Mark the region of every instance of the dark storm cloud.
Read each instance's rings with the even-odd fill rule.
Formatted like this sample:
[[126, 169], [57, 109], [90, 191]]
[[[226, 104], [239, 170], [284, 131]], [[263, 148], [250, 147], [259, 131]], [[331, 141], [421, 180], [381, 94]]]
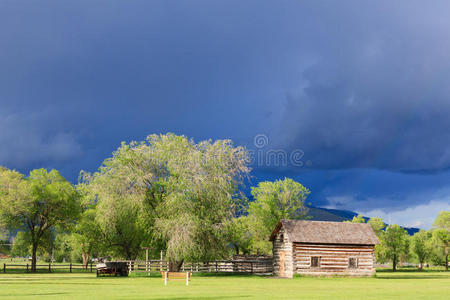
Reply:
[[352, 8], [317, 20], [318, 29], [317, 36], [307, 41], [308, 47], [314, 55], [309, 66], [303, 70], [298, 90], [289, 92], [285, 112], [285, 120], [282, 127], [282, 144], [292, 148], [301, 148], [317, 168], [374, 168], [398, 171], [440, 171], [450, 168], [450, 57], [450, 19], [446, 17], [450, 4], [433, 2], [433, 5], [422, 5], [416, 2], [408, 2], [407, 7], [396, 2], [388, 4], [362, 5], [355, 4]]
[[380, 207], [400, 209], [432, 200], [421, 195], [431, 195], [448, 206], [448, 199], [435, 191], [446, 191], [450, 162], [450, 22], [448, 1], [289, 1], [5, 1], [0, 1], [0, 164], [25, 171], [38, 167], [57, 168], [74, 183], [80, 169], [93, 170], [123, 141], [144, 139], [147, 134], [173, 132], [199, 139], [232, 138], [236, 144], [252, 145], [255, 134], [267, 134], [270, 142], [266, 149], [285, 150], [302, 149], [312, 166], [277, 168], [265, 165], [256, 166], [254, 181], [291, 176], [312, 189], [311, 199], [318, 204], [350, 209], [358, 207], [373, 211]]

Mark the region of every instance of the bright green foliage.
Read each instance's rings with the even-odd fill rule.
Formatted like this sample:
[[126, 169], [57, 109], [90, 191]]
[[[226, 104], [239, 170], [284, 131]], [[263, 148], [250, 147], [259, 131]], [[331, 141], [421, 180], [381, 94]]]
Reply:
[[[111, 245], [121, 245], [126, 256], [135, 256], [141, 246], [165, 247], [167, 259], [178, 262], [185, 260], [208, 260], [222, 257], [226, 251], [226, 234], [227, 224], [240, 204], [239, 187], [249, 172], [247, 152], [241, 147], [236, 147], [228, 140], [194, 142], [183, 136], [168, 135], [150, 135], [145, 142], [124, 144], [114, 153], [112, 158], [106, 160], [96, 174], [84, 176], [83, 189], [94, 199], [98, 199], [96, 219], [100, 226], [105, 237], [110, 240]], [[126, 247], [133, 251], [130, 255]]]
[[95, 206], [91, 205], [83, 210], [83, 212], [74, 229], [71, 237], [74, 250], [78, 250], [81, 255], [83, 265], [87, 268], [89, 261], [93, 252], [98, 252], [102, 244], [102, 233], [99, 225], [96, 221], [96, 213]]
[[270, 253], [272, 248], [271, 242], [268, 241], [268, 238], [278, 222], [282, 219], [300, 219], [305, 218], [307, 211], [305, 205], [305, 201], [310, 192], [308, 189], [301, 184], [289, 178], [283, 180], [279, 180], [272, 182], [260, 182], [257, 187], [252, 187], [252, 194], [255, 200], [249, 204], [249, 216], [251, 225], [250, 228], [253, 238], [253, 250], [264, 253]]
[[366, 221], [364, 217], [362, 215], [358, 214], [356, 217], [355, 215], [351, 221], [344, 221], [344, 223], [366, 223]]
[[383, 233], [383, 230], [385, 227], [386, 226], [381, 218], [370, 218], [368, 222], [366, 223], [370, 224], [370, 225], [378, 237], [379, 236]]
[[445, 258], [445, 264], [447, 272], [448, 270], [448, 259], [450, 244], [450, 233], [448, 230], [444, 229], [435, 229], [437, 230], [433, 230], [433, 237], [434, 245], [438, 247], [438, 249], [441, 249], [441, 254], [443, 251]]
[[436, 219], [433, 225], [434, 228], [443, 229], [450, 231], [450, 211], [441, 211], [436, 218]]
[[36, 259], [37, 251], [39, 246], [47, 246], [51, 235], [50, 231], [54, 229], [58, 226], [63, 227], [73, 223], [80, 213], [79, 197], [72, 185], [60, 175], [58, 171], [54, 170], [48, 172], [44, 169], [39, 169], [31, 171], [27, 179], [20, 173], [3, 168], [0, 168], [0, 222], [10, 228], [20, 229], [26, 231], [29, 235], [32, 248], [32, 271], [35, 271]]
[[54, 260], [57, 262], [68, 262], [77, 261], [72, 259], [72, 255], [74, 251], [74, 246], [72, 234], [62, 233], [58, 234], [57, 233], [54, 243]]
[[227, 240], [230, 241], [235, 251], [235, 254], [249, 254], [251, 250], [252, 240], [252, 236], [249, 230], [250, 226], [250, 218], [246, 216], [240, 216], [242, 217], [230, 219], [230, 221]]
[[433, 233], [433, 239], [436, 245], [443, 250], [445, 257], [445, 264], [447, 272], [448, 270], [448, 260], [450, 244], [450, 211], [441, 211], [438, 215], [433, 225], [434, 228], [436, 228]]
[[11, 254], [9, 254], [13, 257], [27, 257], [31, 255], [31, 243], [29, 234], [25, 232], [18, 232], [14, 239], [13, 246], [12, 244], [11, 250]]
[[398, 263], [402, 260], [408, 252], [409, 240], [408, 232], [404, 229], [398, 225], [389, 225], [384, 234], [379, 237], [381, 244], [376, 246], [376, 251], [377, 261], [382, 262], [387, 261], [391, 261], [393, 265], [393, 271], [395, 271]]
[[432, 253], [431, 237], [431, 233], [427, 231], [423, 230], [421, 230], [415, 234], [412, 238], [412, 245], [411, 249], [414, 254], [416, 257], [419, 263], [419, 268], [422, 269], [424, 264], [430, 256], [431, 251]]

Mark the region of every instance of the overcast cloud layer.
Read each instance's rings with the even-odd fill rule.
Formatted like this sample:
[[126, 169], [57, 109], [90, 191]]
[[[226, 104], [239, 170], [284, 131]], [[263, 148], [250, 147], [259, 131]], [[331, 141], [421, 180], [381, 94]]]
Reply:
[[405, 225], [431, 226], [434, 212], [449, 208], [450, 180], [450, 24], [448, 1], [328, 1], [74, 1], [17, 1], [0, 1], [0, 164], [26, 172], [35, 167], [57, 168], [74, 183], [81, 169], [93, 171], [124, 140], [143, 139], [147, 134], [173, 132], [200, 139], [232, 138], [236, 143], [251, 147], [256, 134], [267, 134], [270, 142], [265, 149], [280, 149], [289, 153], [300, 148], [308, 164], [282, 166], [255, 165], [253, 182], [290, 176], [302, 182], [312, 190], [311, 200], [313, 204], [379, 215]]

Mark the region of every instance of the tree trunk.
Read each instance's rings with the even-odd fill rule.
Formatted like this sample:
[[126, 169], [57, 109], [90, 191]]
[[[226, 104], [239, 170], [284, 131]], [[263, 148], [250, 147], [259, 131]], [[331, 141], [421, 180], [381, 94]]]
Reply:
[[397, 263], [397, 258], [394, 254], [393, 261], [393, 271], [395, 272], [396, 271]]
[[87, 253], [82, 253], [83, 266], [86, 270], [88, 268], [89, 258], [91, 256]]
[[448, 258], [448, 252], [447, 250], [445, 262], [446, 266], [446, 271], [448, 271], [448, 263], [449, 265]]
[[169, 261], [169, 272], [180, 272], [183, 262], [183, 260], [179, 261]]
[[37, 249], [38, 245], [37, 242], [33, 242], [32, 245], [32, 255], [31, 268], [31, 272], [36, 272], [37, 255]]

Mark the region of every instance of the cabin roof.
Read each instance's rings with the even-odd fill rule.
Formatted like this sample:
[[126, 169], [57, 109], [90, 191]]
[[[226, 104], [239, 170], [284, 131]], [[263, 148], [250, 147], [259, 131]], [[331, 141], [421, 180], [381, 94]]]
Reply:
[[339, 222], [317, 221], [293, 220], [288, 220], [282, 219], [276, 226], [271, 235], [270, 240], [273, 241], [279, 230], [283, 227], [291, 242], [325, 244], [342, 244], [365, 245], [372, 245], [379, 244], [377, 236], [369, 224], [365, 223], [347, 223]]

